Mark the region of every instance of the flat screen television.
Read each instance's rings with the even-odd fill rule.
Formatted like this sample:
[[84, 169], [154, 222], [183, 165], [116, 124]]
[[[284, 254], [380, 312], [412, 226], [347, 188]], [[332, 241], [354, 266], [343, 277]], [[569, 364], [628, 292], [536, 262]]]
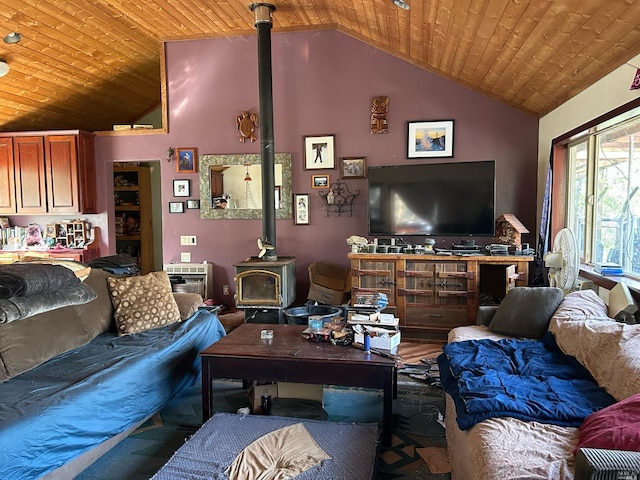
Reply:
[[493, 236], [495, 228], [495, 161], [477, 161], [471, 162], [418, 164], [374, 167], [368, 168], [368, 211], [369, 235], [375, 236], [425, 235], [442, 236]]

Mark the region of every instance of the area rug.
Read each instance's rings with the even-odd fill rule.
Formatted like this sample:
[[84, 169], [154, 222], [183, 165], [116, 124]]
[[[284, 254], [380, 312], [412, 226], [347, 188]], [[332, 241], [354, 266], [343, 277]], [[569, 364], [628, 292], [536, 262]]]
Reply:
[[[380, 450], [376, 480], [450, 480], [449, 473], [435, 473], [430, 470], [424, 456], [431, 449], [443, 450], [446, 446], [443, 426], [437, 421], [444, 412], [444, 396], [441, 389], [403, 375], [399, 375], [398, 397], [393, 403], [393, 434], [391, 446]], [[115, 478], [131, 480], [148, 480], [197, 429], [201, 421], [201, 391], [199, 385], [169, 403], [160, 413], [158, 417], [152, 418], [79, 476], [77, 480], [111, 480]], [[342, 387], [324, 387], [323, 405], [330, 421], [341, 421], [361, 423], [379, 422], [382, 417], [382, 393], [374, 390]], [[240, 381], [216, 381], [214, 385], [214, 411], [234, 412], [248, 405], [248, 397]]]

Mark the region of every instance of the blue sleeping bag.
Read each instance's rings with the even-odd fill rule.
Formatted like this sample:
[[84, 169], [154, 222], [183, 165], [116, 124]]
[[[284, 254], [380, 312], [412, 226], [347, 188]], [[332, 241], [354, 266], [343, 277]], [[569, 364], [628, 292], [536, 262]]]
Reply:
[[551, 333], [547, 333], [541, 340], [506, 339], [497, 341], [485, 339], [456, 342], [446, 345], [438, 359], [442, 384], [445, 390], [453, 399], [456, 406], [457, 422], [460, 429], [467, 430], [480, 421], [494, 417], [513, 417], [518, 419], [571, 427], [579, 427], [588, 415], [615, 402], [614, 398], [598, 385], [588, 371], [575, 358], [565, 355], [558, 347]]

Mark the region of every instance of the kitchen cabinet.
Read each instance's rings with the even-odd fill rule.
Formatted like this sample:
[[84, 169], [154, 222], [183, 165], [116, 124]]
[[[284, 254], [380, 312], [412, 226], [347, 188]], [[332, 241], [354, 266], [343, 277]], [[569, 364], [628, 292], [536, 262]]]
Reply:
[[96, 180], [94, 149], [94, 135], [88, 132], [74, 131], [53, 131], [49, 132], [28, 132], [6, 133], [0, 140], [0, 214], [58, 214], [97, 213]]

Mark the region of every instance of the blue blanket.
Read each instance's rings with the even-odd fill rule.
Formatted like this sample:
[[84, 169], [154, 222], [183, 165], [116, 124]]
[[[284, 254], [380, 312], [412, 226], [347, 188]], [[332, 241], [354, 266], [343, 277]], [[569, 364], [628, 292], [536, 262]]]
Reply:
[[446, 392], [452, 396], [456, 406], [457, 422], [460, 429], [467, 430], [480, 421], [494, 417], [512, 417], [527, 421], [534, 421], [562, 426], [579, 427], [588, 415], [615, 402], [605, 390], [599, 387], [588, 371], [573, 358], [560, 352], [551, 333], [540, 340], [503, 339], [498, 341], [485, 339], [456, 342], [446, 345], [438, 359], [442, 384]]
[[0, 385], [0, 479], [11, 480], [38, 478], [150, 416], [176, 395], [193, 386], [199, 377], [201, 363], [198, 353], [225, 335], [224, 329], [216, 316], [204, 311], [199, 311], [183, 322], [136, 334], [120, 337], [113, 333], [102, 334], [86, 345], [58, 356], [39, 366]]

